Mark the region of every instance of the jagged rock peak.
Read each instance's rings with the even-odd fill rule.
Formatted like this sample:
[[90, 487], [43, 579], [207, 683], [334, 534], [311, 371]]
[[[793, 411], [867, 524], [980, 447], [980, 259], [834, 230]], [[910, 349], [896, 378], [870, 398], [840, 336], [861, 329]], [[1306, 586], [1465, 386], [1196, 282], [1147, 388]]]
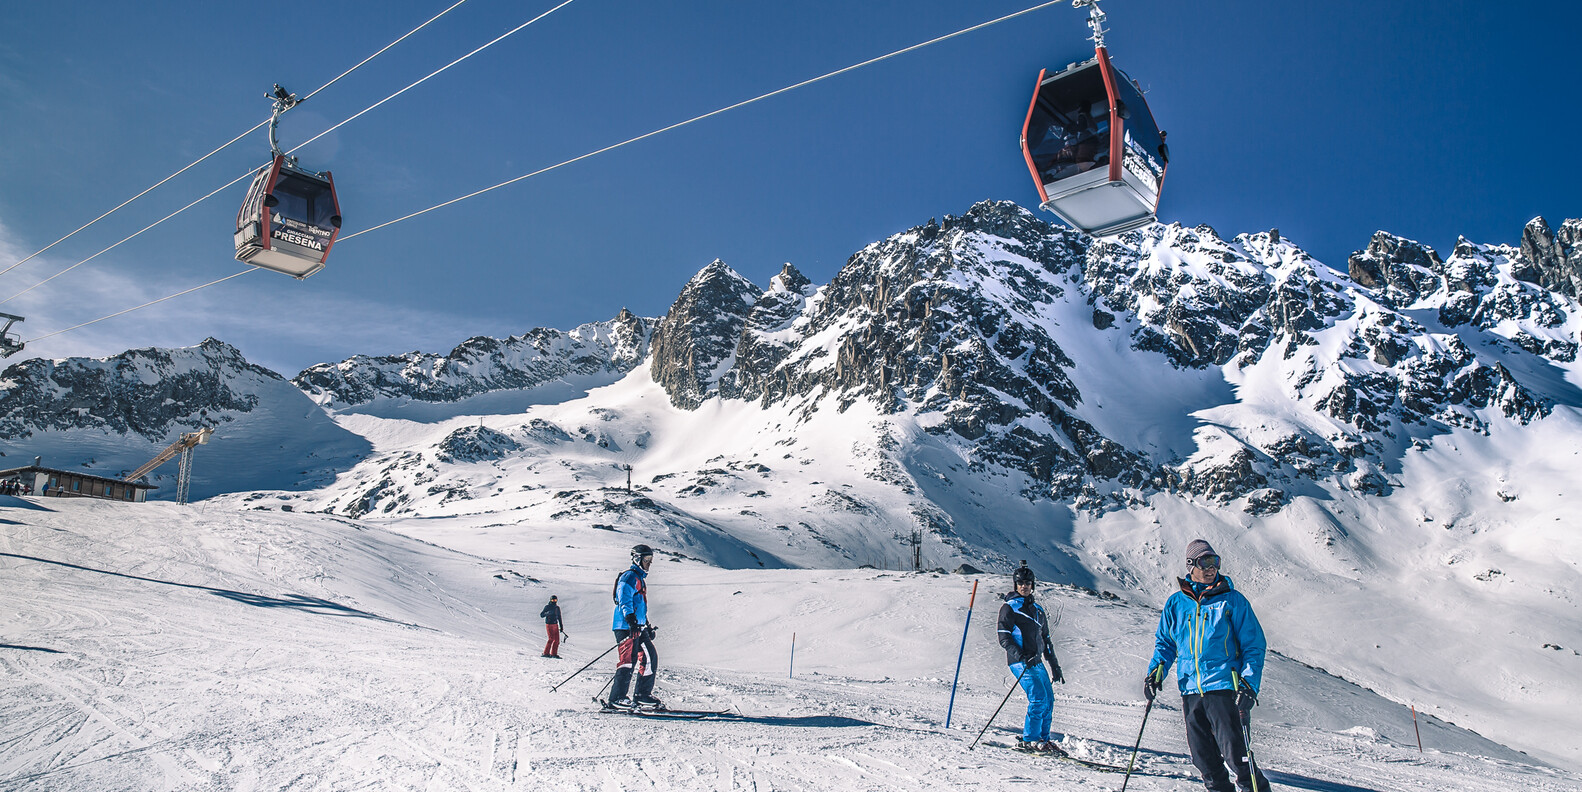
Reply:
[[654, 380], [664, 388], [673, 404], [684, 409], [694, 409], [716, 391], [720, 378], [733, 366], [737, 345], [749, 314], [764, 292], [717, 258], [691, 278], [653, 334], [651, 372]]
[[810, 280], [806, 277], [790, 263], [786, 263], [779, 274], [772, 278], [770, 284], [770, 291], [774, 291], [804, 293], [811, 284]]
[[1582, 219], [1567, 219], [1556, 234], [1541, 215], [1529, 222], [1524, 229], [1520, 249], [1522, 261], [1517, 264], [1514, 274], [1519, 279], [1574, 298], [1582, 297]]
[[1349, 276], [1363, 287], [1375, 290], [1395, 305], [1406, 305], [1416, 301], [1422, 295], [1434, 291], [1438, 284], [1436, 273], [1443, 263], [1440, 257], [1431, 247], [1379, 230], [1373, 237], [1366, 250], [1355, 253], [1349, 258]]

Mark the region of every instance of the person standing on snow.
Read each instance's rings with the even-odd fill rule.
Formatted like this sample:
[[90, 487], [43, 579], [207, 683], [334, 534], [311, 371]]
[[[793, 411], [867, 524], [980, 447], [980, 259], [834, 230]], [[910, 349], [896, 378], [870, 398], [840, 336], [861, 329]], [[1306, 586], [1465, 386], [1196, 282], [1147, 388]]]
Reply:
[[541, 610], [540, 617], [545, 619], [548, 641], [541, 656], [557, 659], [561, 659], [557, 652], [562, 636], [569, 638], [569, 633], [565, 633], [562, 629], [562, 616], [557, 597], [552, 595], [545, 607]]
[[[1255, 704], [1262, 679], [1267, 640], [1249, 602], [1219, 571], [1221, 559], [1206, 540], [1198, 539], [1188, 545], [1186, 555], [1190, 578], [1178, 579], [1180, 590], [1171, 594], [1163, 609], [1156, 634], [1156, 646], [1144, 684], [1145, 696], [1152, 702], [1172, 666], [1182, 697], [1191, 757], [1209, 792], [1264, 792], [1270, 788], [1261, 770], [1250, 766], [1243, 711]], [[1234, 788], [1227, 772], [1227, 762], [1236, 775]]]
[[[652, 695], [657, 667], [657, 654], [652, 640], [657, 630], [647, 621], [646, 577], [653, 560], [654, 549], [643, 543], [633, 547], [631, 553], [632, 566], [618, 576], [613, 594], [615, 604], [611, 628], [618, 643], [618, 664], [609, 701], [611, 705], [625, 707], [645, 706], [655, 708], [664, 706]], [[638, 674], [635, 690], [628, 699], [634, 668]]]
[[[1058, 750], [1049, 740], [1053, 700], [1052, 681], [1066, 682], [1051, 644], [1047, 614], [1034, 600], [1035, 577], [1024, 562], [1013, 574], [1013, 591], [1003, 596], [1005, 601], [1000, 610], [998, 624], [998, 641], [1006, 651], [1009, 671], [1016, 676], [1028, 699], [1023, 735], [1017, 741], [1017, 750], [1048, 753]], [[1040, 663], [1041, 658], [1048, 661], [1049, 668], [1047, 672]]]

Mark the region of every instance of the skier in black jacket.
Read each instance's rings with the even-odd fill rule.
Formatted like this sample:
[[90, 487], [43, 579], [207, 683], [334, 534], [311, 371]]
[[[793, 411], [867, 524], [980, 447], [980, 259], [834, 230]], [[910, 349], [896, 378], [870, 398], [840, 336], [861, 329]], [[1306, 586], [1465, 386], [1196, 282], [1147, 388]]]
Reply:
[[562, 637], [569, 637], [569, 633], [565, 633], [562, 629], [562, 614], [556, 596], [552, 595], [548, 603], [541, 611], [540, 616], [545, 619], [548, 641], [544, 649], [542, 656], [556, 659], [560, 658], [558, 651], [559, 644]]
[[[1064, 684], [1065, 680], [1050, 640], [1048, 618], [1043, 608], [1034, 601], [1035, 578], [1033, 572], [1024, 563], [1013, 574], [1014, 591], [1002, 596], [1006, 599], [999, 612], [998, 641], [1006, 649], [1009, 671], [1019, 679], [1028, 699], [1023, 735], [1018, 740], [1016, 749], [1044, 753], [1054, 752], [1057, 748], [1049, 741], [1053, 699], [1052, 680]], [[1048, 661], [1049, 668], [1047, 672], [1040, 663], [1041, 658]]]

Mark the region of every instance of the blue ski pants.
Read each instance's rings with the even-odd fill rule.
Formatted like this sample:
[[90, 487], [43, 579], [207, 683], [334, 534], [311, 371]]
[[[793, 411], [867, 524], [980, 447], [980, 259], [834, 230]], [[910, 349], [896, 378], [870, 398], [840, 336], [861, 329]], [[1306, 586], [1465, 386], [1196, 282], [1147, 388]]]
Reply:
[[1030, 742], [1049, 740], [1052, 717], [1053, 695], [1051, 680], [1043, 664], [1039, 663], [1026, 667], [1025, 674], [1023, 663], [1014, 663], [1009, 666], [1010, 673], [1020, 676], [1020, 683], [1028, 699], [1028, 705], [1024, 726], [1023, 739]]

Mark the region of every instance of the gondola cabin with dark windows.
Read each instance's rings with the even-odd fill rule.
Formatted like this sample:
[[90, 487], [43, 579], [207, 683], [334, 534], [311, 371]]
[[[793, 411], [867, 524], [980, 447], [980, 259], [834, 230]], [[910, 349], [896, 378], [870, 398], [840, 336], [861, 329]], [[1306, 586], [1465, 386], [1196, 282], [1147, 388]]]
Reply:
[[341, 226], [341, 217], [332, 177], [329, 172], [317, 173], [296, 167], [284, 154], [276, 154], [272, 161], [257, 174], [238, 213], [235, 237], [236, 258], [243, 262], [303, 279], [323, 269]]
[[1042, 70], [1022, 130], [1022, 150], [1037, 187], [1042, 207], [1080, 231], [1096, 236], [1111, 236], [1154, 222], [1168, 160], [1168, 149], [1137, 84], [1111, 63], [1106, 50], [1100, 45], [1094, 57], [1052, 74]]

